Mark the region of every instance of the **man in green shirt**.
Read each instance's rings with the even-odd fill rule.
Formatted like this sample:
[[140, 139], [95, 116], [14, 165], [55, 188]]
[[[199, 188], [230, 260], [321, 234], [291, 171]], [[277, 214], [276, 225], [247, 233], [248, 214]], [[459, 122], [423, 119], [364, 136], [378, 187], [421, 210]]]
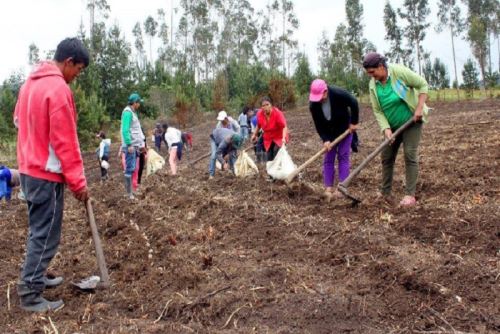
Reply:
[[[385, 57], [375, 52], [371, 52], [364, 57], [363, 64], [367, 74], [372, 78], [369, 84], [370, 100], [375, 117], [384, 135], [392, 140], [392, 144], [386, 147], [382, 152], [382, 178], [381, 195], [386, 196], [391, 194], [394, 165], [399, 147], [403, 143], [406, 175], [405, 195], [399, 204], [403, 206], [412, 206], [416, 204], [415, 194], [418, 175], [418, 147], [420, 140], [423, 122], [427, 120], [428, 109], [425, 103], [428, 91], [428, 85], [426, 80], [405, 66], [394, 64], [387, 64]], [[392, 133], [412, 118], [415, 123], [394, 139]]]

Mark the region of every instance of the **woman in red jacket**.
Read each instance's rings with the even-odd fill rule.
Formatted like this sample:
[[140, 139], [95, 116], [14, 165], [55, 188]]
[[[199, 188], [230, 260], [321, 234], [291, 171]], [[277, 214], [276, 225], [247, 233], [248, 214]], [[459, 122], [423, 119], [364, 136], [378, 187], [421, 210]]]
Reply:
[[282, 111], [272, 105], [271, 99], [268, 97], [263, 97], [261, 104], [261, 108], [257, 113], [257, 125], [251, 139], [254, 143], [261, 128], [263, 131], [263, 140], [264, 148], [267, 153], [267, 161], [273, 161], [278, 151], [284, 143], [288, 142], [289, 137], [287, 123]]

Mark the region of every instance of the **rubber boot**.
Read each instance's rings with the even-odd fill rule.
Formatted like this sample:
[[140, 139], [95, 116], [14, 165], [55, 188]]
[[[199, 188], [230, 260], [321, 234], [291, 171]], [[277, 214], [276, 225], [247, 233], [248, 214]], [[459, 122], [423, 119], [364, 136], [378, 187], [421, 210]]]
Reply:
[[132, 178], [130, 177], [125, 176], [125, 185], [127, 196], [130, 199], [135, 199], [135, 198], [132, 192]]
[[23, 310], [33, 312], [45, 312], [51, 310], [57, 310], [64, 306], [63, 300], [52, 301], [48, 301], [43, 297], [41, 292], [30, 288], [23, 282], [17, 284], [17, 293], [20, 299], [20, 306]]

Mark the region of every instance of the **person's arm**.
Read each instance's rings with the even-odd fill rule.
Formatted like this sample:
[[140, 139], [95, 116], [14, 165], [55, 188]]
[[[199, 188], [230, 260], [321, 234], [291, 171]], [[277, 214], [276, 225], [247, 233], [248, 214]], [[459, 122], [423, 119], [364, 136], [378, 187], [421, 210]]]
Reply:
[[101, 140], [99, 147], [99, 160], [102, 160], [104, 153], [105, 144], [104, 141]]
[[123, 111], [122, 118], [121, 131], [124, 142], [124, 143], [128, 148], [129, 154], [130, 152], [131, 154], [134, 149], [131, 144], [132, 144], [130, 131], [130, 127], [132, 120], [132, 112], [128, 111]]
[[223, 165], [225, 164], [225, 160], [224, 159], [223, 154], [229, 144], [226, 139], [225, 139], [221, 141], [221, 142], [218, 146], [216, 152], [216, 159]]
[[76, 114], [75, 105], [68, 86], [66, 93], [66, 101], [61, 105], [50, 106], [51, 109], [49, 113], [50, 123], [49, 142], [55, 154], [60, 161], [62, 173], [66, 183], [77, 199], [84, 200], [88, 199], [87, 182], [84, 174], [83, 161], [81, 155], [80, 147], [77, 134], [76, 121]]
[[234, 132], [239, 133], [240, 133], [240, 126], [238, 122], [238, 121], [235, 120], [231, 118], [230, 123], [231, 121], [232, 128]]
[[400, 65], [399, 66], [395, 66], [397, 71], [400, 78], [405, 84], [407, 86], [415, 89], [416, 93], [418, 96], [418, 101], [414, 111], [414, 121], [417, 122], [421, 121], [423, 116], [423, 110], [428, 94], [428, 84], [426, 80], [421, 76], [415, 72], [410, 69]]
[[283, 129], [282, 135], [282, 139], [283, 143], [286, 143], [287, 142], [288, 134], [288, 128], [286, 125]]
[[251, 141], [254, 142], [257, 140], [258, 135], [260, 128], [259, 123], [258, 125], [258, 121], [255, 127], [254, 132], [252, 134]]
[[347, 104], [350, 110], [350, 120], [349, 129], [351, 133], [356, 131], [358, 127], [359, 119], [359, 105], [357, 99], [350, 93], [346, 91], [345, 98], [347, 102]]

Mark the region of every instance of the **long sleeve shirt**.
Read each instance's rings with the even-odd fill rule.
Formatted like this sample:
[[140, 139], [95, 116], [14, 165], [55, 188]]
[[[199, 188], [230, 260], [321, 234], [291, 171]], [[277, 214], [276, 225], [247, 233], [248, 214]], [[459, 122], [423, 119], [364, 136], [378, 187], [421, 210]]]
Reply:
[[327, 118], [323, 109], [323, 102], [311, 102], [309, 107], [317, 132], [323, 141], [332, 141], [348, 129], [350, 124], [357, 124], [359, 116], [359, 108], [358, 103], [355, 97], [345, 90], [339, 87], [333, 86], [328, 86], [328, 97], [330, 113], [329, 114], [329, 119]]

